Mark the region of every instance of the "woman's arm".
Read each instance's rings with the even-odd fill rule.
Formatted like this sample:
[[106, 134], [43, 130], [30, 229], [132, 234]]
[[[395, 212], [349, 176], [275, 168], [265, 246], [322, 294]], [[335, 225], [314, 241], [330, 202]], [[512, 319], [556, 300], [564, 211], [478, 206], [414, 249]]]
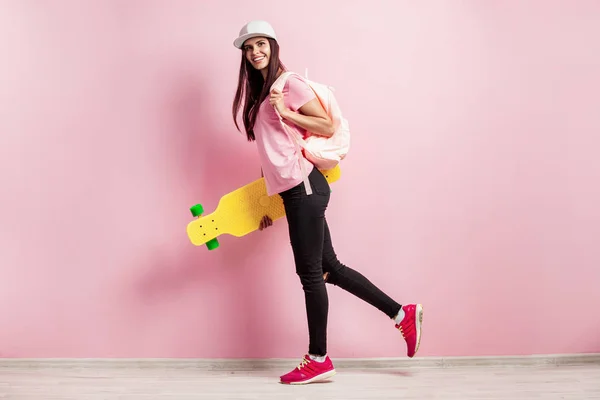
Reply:
[[282, 93], [274, 90], [271, 94], [270, 102], [277, 110], [283, 119], [286, 119], [303, 128], [312, 133], [327, 137], [331, 137], [334, 132], [334, 126], [330, 118], [325, 111], [316, 97], [299, 108], [298, 113], [289, 109], [284, 105]]

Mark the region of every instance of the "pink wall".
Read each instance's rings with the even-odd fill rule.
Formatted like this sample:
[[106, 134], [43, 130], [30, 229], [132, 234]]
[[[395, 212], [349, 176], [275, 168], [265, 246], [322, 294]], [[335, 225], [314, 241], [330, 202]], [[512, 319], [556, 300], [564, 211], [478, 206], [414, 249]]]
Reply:
[[[310, 0], [302, 7], [281, 10], [275, 1], [234, 2], [168, 1], [38, 2], [5, 0], [0, 19], [0, 168], [0, 327], [0, 357], [298, 357], [306, 348], [307, 338], [302, 290], [294, 271], [285, 222], [242, 239], [223, 237], [218, 252], [192, 246], [185, 235], [189, 206], [201, 201], [209, 211], [226, 192], [259, 177], [260, 169], [254, 147], [234, 130], [229, 113], [240, 59], [231, 43], [243, 23], [252, 18], [270, 19], [280, 34], [283, 60], [288, 66], [335, 87], [354, 134], [353, 150], [343, 167], [345, 176], [336, 184], [328, 216], [339, 256], [402, 302], [422, 301], [426, 310], [422, 356], [600, 352], [600, 186], [600, 78], [600, 4], [596, 1], [503, 2], [499, 1], [431, 2], [348, 2], [344, 8]], [[330, 353], [336, 357], [404, 356], [405, 346], [385, 315], [336, 288], [330, 288]], [[307, 29], [310, 20], [320, 28]]]

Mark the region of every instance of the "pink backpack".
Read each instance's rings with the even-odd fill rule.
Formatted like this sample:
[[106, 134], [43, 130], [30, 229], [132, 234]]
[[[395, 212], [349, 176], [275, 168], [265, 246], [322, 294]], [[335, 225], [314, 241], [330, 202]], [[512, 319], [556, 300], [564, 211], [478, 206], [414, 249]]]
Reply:
[[[350, 142], [350, 138], [349, 123], [343, 116], [340, 108], [333, 93], [333, 88], [327, 85], [308, 80], [307, 77], [303, 77], [296, 73], [287, 71], [281, 74], [279, 78], [272, 84], [271, 90], [275, 89], [282, 91], [288, 77], [292, 74], [298, 76], [306, 82], [315, 93], [321, 104], [332, 120], [335, 128], [334, 134], [330, 137], [312, 135], [305, 139], [297, 135], [297, 133], [289, 129], [280, 116], [279, 117], [284, 128], [295, 140], [297, 154], [301, 156], [300, 145], [304, 150], [304, 156], [320, 170], [327, 170], [335, 167], [339, 162], [345, 158], [349, 150]], [[313, 194], [302, 162], [301, 164], [303, 177], [306, 189], [308, 195]]]

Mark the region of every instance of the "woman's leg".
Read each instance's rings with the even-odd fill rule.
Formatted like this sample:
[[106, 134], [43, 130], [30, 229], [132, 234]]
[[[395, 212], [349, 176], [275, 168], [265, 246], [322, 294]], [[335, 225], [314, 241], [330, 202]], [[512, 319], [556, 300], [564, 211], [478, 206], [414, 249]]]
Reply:
[[351, 293], [377, 308], [394, 321], [396, 327], [401, 333], [407, 345], [407, 357], [414, 357], [420, 345], [423, 310], [421, 304], [410, 304], [402, 306], [382, 291], [360, 273], [342, 264], [338, 259], [334, 251], [328, 226], [325, 220], [324, 225], [323, 261], [324, 281], [337, 286]]
[[313, 195], [307, 196], [302, 184], [281, 194], [283, 199], [288, 223], [289, 234], [295, 262], [296, 270], [304, 292], [309, 334], [309, 354], [315, 356], [325, 356], [327, 352], [327, 324], [329, 303], [327, 292], [323, 278], [322, 259], [323, 252], [325, 212], [330, 196], [328, 184], [324, 178], [325, 186], [317, 174], [322, 175], [318, 170], [314, 169], [309, 178], [313, 186]]
[[377, 287], [362, 274], [342, 264], [338, 259], [333, 247], [329, 229], [326, 220], [324, 223], [324, 236], [322, 262], [326, 282], [337, 286], [351, 293], [375, 307], [394, 320], [402, 306]]

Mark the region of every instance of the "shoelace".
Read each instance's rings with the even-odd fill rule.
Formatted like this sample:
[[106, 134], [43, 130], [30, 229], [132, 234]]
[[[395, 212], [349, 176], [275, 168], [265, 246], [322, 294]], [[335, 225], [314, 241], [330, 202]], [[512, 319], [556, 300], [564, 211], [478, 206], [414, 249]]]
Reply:
[[305, 358], [307, 357], [303, 357], [302, 361], [300, 363], [297, 368], [299, 370], [309, 363], [309, 361]]
[[403, 328], [401, 325], [397, 325], [397, 328], [400, 332], [403, 338], [406, 338], [404, 333]]

